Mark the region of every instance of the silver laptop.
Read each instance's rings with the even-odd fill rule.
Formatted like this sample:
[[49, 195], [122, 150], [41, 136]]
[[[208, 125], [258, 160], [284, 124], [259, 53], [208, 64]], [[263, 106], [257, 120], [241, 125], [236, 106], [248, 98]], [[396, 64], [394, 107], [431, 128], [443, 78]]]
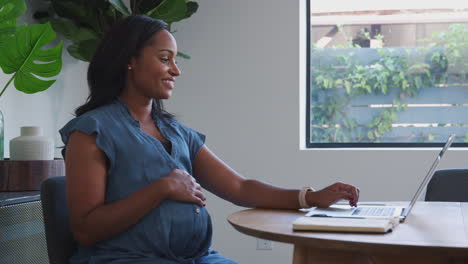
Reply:
[[327, 217], [350, 218], [386, 218], [399, 217], [401, 222], [405, 221], [420, 195], [432, 177], [435, 171], [437, 166], [447, 150], [451, 145], [456, 135], [451, 135], [447, 140], [443, 148], [437, 156], [425, 177], [419, 186], [408, 207], [407, 208], [394, 206], [376, 205], [378, 204], [370, 205], [360, 205], [357, 207], [350, 207], [349, 205], [341, 204], [337, 204], [324, 209], [316, 208], [311, 209], [306, 215], [312, 217]]

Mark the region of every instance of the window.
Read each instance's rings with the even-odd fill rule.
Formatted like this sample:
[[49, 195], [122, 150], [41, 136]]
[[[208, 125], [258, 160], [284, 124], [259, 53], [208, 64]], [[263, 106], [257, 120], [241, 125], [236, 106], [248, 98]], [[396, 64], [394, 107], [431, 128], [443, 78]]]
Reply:
[[468, 147], [468, 3], [454, 0], [438, 1], [428, 0], [423, 3], [399, 0], [385, 1], [308, 0], [307, 89], [306, 139], [308, 147], [429, 147], [442, 146], [450, 134], [458, 135], [453, 146]]

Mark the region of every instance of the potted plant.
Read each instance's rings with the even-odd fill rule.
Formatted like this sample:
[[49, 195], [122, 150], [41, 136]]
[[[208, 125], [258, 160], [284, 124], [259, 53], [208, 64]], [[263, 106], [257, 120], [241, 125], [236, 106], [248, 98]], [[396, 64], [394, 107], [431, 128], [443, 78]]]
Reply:
[[[90, 61], [98, 43], [108, 29], [114, 24], [129, 15], [134, 14], [142, 14], [157, 19], [161, 19], [167, 23], [171, 32], [172, 23], [186, 19], [197, 11], [198, 5], [196, 2], [187, 0], [128, 0], [126, 5], [123, 0], [110, 0], [106, 1], [86, 0], [50, 0], [50, 5], [47, 11], [39, 11], [35, 13], [35, 18], [42, 22], [50, 22], [54, 30], [72, 43], [66, 48], [70, 55], [77, 59], [85, 61]], [[184, 58], [189, 58], [188, 55], [179, 52], [178, 55]]]
[[[46, 90], [56, 81], [48, 79], [55, 77], [60, 73], [62, 66], [62, 42], [51, 48], [43, 48], [55, 39], [56, 35], [49, 23], [32, 25], [23, 25], [17, 26], [18, 19], [26, 10], [26, 6], [24, 0], [0, 0], [0, 48], [2, 51], [0, 54], [0, 67], [5, 74], [10, 74], [10, 78], [0, 91], [1, 97], [10, 84], [13, 84], [17, 90], [30, 94]], [[0, 160], [4, 158], [4, 124], [3, 116], [0, 110]]]
[[[56, 39], [55, 32], [67, 39], [67, 51], [74, 58], [85, 61], [90, 61], [98, 43], [108, 29], [115, 23], [132, 14], [143, 14], [158, 19], [164, 20], [169, 26], [170, 31], [173, 23], [188, 18], [198, 10], [197, 2], [186, 0], [128, 0], [125, 4], [123, 0], [47, 0], [48, 6], [47, 11], [41, 10], [34, 12], [34, 16], [40, 24], [17, 26], [18, 18], [23, 15], [26, 10], [25, 0], [0, 0], [0, 57], [0, 67], [5, 74], [11, 74], [10, 78], [0, 91], [0, 98], [11, 83], [19, 91], [30, 94], [44, 91], [54, 84], [55, 80], [51, 79], [55, 77], [60, 73], [62, 66], [62, 42], [50, 48], [50, 43]], [[4, 141], [4, 123], [3, 116], [0, 110], [0, 160], [3, 159]], [[191, 58], [187, 55], [180, 52], [177, 54], [184, 58]]]

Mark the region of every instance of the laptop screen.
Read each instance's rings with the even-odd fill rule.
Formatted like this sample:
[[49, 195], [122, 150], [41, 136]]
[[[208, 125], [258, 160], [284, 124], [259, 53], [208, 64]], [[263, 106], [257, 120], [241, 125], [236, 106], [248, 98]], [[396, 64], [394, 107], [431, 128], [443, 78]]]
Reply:
[[404, 210], [403, 215], [403, 219], [407, 217], [412, 209], [417, 200], [433, 175], [437, 166], [444, 154], [451, 145], [456, 136], [455, 135], [451, 135], [447, 140], [443, 148], [437, 156], [435, 160], [429, 170], [412, 199], [408, 207]]

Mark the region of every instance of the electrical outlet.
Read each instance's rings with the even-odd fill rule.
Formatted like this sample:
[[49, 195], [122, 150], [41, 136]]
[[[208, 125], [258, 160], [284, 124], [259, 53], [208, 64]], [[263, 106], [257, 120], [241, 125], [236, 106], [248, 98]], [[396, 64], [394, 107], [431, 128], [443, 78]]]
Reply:
[[272, 250], [272, 242], [268, 240], [260, 239], [258, 237], [257, 241], [257, 245], [256, 249], [259, 250]]

